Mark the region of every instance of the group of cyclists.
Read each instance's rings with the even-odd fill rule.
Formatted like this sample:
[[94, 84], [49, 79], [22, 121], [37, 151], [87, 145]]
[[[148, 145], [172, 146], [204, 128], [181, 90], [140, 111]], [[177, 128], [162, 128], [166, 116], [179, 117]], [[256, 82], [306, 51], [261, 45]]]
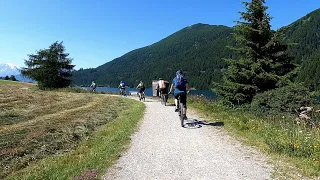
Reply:
[[[181, 102], [183, 106], [183, 110], [184, 118], [187, 119], [186, 113], [187, 109], [187, 94], [190, 90], [186, 76], [185, 78], [181, 70], [177, 70], [175, 78], [172, 81], [169, 92], [167, 92], [168, 86], [167, 88], [168, 83], [170, 86], [170, 83], [162, 78], [159, 78], [159, 80], [157, 86], [157, 91], [159, 92], [160, 100], [162, 94], [173, 94], [175, 99], [175, 112], [178, 112], [179, 110], [178, 104], [180, 103], [178, 101], [180, 97], [180, 102]], [[140, 81], [140, 82], [136, 88], [139, 89], [139, 98], [141, 101], [141, 96], [144, 96], [145, 87], [142, 81]], [[120, 88], [126, 88], [125, 84], [121, 86], [122, 80], [119, 86], [121, 92], [123, 90]]]
[[[182, 71], [178, 70], [175, 77], [172, 81], [170, 88], [169, 93], [167, 93], [167, 89], [168, 89], [167, 85], [170, 84], [169, 82], [164, 80], [163, 78], [159, 78], [157, 89], [159, 93], [161, 99], [161, 94], [173, 94], [175, 98], [175, 112], [179, 112], [179, 103], [178, 101], [180, 97], [180, 101], [183, 105], [183, 113], [185, 118], [187, 118], [186, 114], [187, 106], [186, 104], [187, 100], [187, 94], [190, 90], [188, 83], [187, 78], [185, 78]], [[140, 82], [136, 88], [136, 89], [140, 89], [138, 94], [140, 101], [142, 96], [143, 98], [144, 96], [145, 86], [143, 82], [141, 80]], [[125, 90], [127, 86], [122, 80], [117, 88], [120, 88], [120, 95], [126, 96], [126, 92]], [[94, 88], [93, 89], [93, 92], [95, 92], [96, 86], [95, 82], [93, 81], [90, 87]]]

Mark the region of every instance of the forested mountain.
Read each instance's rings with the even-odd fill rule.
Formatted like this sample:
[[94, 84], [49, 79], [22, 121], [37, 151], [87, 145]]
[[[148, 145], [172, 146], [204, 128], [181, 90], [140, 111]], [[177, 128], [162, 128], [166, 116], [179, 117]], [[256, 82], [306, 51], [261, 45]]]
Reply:
[[320, 9], [317, 9], [289, 25], [282, 28], [283, 30], [284, 28], [285, 39], [286, 37], [287, 42], [292, 43], [292, 44], [289, 49], [290, 54], [294, 57], [297, 63], [301, 63], [305, 60], [308, 60], [310, 56], [318, 50], [319, 50], [320, 44]]
[[[138, 84], [138, 81], [143, 80], [149, 88], [151, 85], [151, 81], [160, 77], [167, 79], [172, 79], [176, 70], [181, 69], [185, 72], [191, 86], [200, 89], [210, 89], [212, 81], [218, 81], [222, 78], [220, 69], [226, 67], [226, 64], [222, 58], [227, 58], [232, 56], [232, 52], [225, 47], [229, 45], [234, 45], [235, 41], [232, 35], [232, 28], [221, 26], [202, 24], [196, 24], [185, 28], [152, 45], [142, 48], [134, 50], [122, 56], [100, 66], [96, 68], [81, 70], [74, 72], [74, 83], [78, 85], [89, 85], [93, 79], [101, 86], [116, 87], [121, 80], [127, 81], [128, 85], [132, 87]], [[287, 42], [293, 44], [289, 49], [290, 54], [294, 57], [294, 61], [299, 64], [303, 65], [298, 79], [315, 88], [320, 88], [320, 83], [314, 73], [316, 67], [320, 67], [320, 8], [305, 16], [289, 25], [282, 28]]]
[[306, 83], [311, 89], [316, 90], [320, 90], [320, 28], [320, 9], [317, 9], [298, 20], [288, 26], [284, 27], [285, 36], [288, 42], [293, 43], [293, 44], [289, 49], [290, 54], [295, 58], [295, 62], [301, 64], [301, 68], [299, 76], [298, 81]]
[[234, 40], [231, 34], [232, 29], [228, 27], [203, 24], [196, 24], [185, 28], [152, 45], [142, 48], [134, 50], [99, 67], [92, 69], [79, 70], [74, 73], [74, 83], [78, 85], [89, 85], [93, 79], [100, 85], [114, 87], [118, 85], [121, 80], [127, 82], [129, 86], [136, 86], [141, 79], [149, 88], [152, 81], [161, 77], [170, 80], [175, 76], [175, 72], [179, 69], [183, 70], [188, 78], [190, 85], [198, 89], [208, 89], [213, 80], [217, 81], [221, 79], [220, 69], [226, 65], [222, 58], [230, 57], [230, 51], [224, 47], [232, 44]]

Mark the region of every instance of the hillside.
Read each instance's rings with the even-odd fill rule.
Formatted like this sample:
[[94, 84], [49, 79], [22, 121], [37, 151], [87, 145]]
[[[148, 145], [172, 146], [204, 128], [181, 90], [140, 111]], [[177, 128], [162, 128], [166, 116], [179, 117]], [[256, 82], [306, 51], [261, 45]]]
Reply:
[[195, 25], [187, 27], [152, 45], [132, 51], [114, 60], [94, 69], [79, 70], [74, 73], [74, 83], [78, 85], [89, 85], [93, 79], [100, 85], [114, 87], [118, 85], [119, 81], [124, 80], [131, 86], [136, 86], [141, 79], [150, 87], [152, 80], [162, 77], [166, 79], [171, 79], [175, 74], [176, 70], [181, 69], [185, 71], [191, 85], [198, 89], [209, 89], [212, 81], [221, 79], [221, 74], [219, 69], [225, 67], [225, 63], [221, 58], [230, 56], [230, 52], [224, 47], [233, 43], [233, 38], [231, 34], [232, 29], [228, 27], [203, 24], [195, 24]]
[[301, 65], [301, 70], [298, 79], [299, 82], [304, 82], [314, 90], [320, 90], [320, 75], [319, 71], [320, 63], [320, 8], [303, 17], [291, 24], [283, 28], [285, 33], [286, 38], [288, 42], [293, 43], [289, 50], [290, 54], [295, 57], [295, 61]]
[[[225, 62], [221, 59], [232, 56], [232, 52], [225, 47], [228, 45], [233, 45], [235, 42], [232, 34], [232, 28], [221, 26], [202, 24], [196, 24], [185, 28], [152, 45], [132, 51], [122, 56], [100, 66], [96, 68], [76, 71], [74, 74], [74, 83], [78, 85], [89, 85], [93, 79], [101, 86], [116, 87], [121, 80], [127, 81], [128, 85], [132, 87], [138, 84], [138, 81], [143, 80], [149, 88], [151, 85], [151, 81], [160, 77], [167, 79], [173, 78], [176, 70], [181, 69], [185, 71], [191, 86], [200, 89], [210, 89], [212, 81], [219, 81], [221, 77], [220, 69], [226, 67]], [[320, 83], [312, 73], [315, 71], [309, 69], [320, 66], [319, 56], [317, 56], [320, 44], [320, 8], [310, 13], [289, 25], [282, 28], [287, 42], [292, 44], [289, 49], [289, 53], [293, 56], [295, 62], [302, 65], [302, 69], [299, 75], [299, 81], [306, 82], [315, 88], [320, 88]]]
[[290, 54], [294, 57], [295, 57], [296, 62], [301, 63], [305, 60], [308, 60], [309, 58], [314, 52], [319, 50], [320, 44], [320, 9], [317, 9], [289, 25], [282, 28], [284, 31], [285, 37], [287, 41], [288, 42], [292, 43], [289, 50]]

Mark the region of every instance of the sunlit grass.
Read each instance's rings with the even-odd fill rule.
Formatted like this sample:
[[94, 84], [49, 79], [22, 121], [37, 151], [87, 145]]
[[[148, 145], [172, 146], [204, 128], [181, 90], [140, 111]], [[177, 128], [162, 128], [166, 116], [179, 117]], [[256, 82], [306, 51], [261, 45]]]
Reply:
[[88, 168], [97, 169], [101, 172], [114, 161], [124, 144], [128, 142], [130, 133], [132, 133], [137, 123], [142, 117], [144, 108], [143, 104], [132, 100], [107, 96], [105, 95], [85, 93], [71, 93], [52, 91], [45, 91], [35, 90], [33, 85], [10, 85], [0, 88], [0, 161], [1, 165], [0, 170], [0, 180], [11, 174], [10, 178], [17, 179], [25, 178], [38, 179], [64, 179], [79, 175]]
[[275, 118], [262, 118], [256, 117], [247, 112], [228, 109], [214, 102], [202, 99], [193, 98], [189, 98], [189, 107], [191, 107], [211, 120], [223, 122], [225, 129], [229, 131], [233, 135], [242, 141], [250, 145], [256, 146], [261, 150], [271, 155], [274, 159], [273, 163], [276, 165], [274, 174], [278, 177], [294, 176], [299, 178], [299, 174], [312, 177], [320, 177], [320, 129], [315, 128], [313, 129], [303, 127], [295, 124], [292, 117]]
[[19, 81], [15, 81], [5, 80], [1, 80], [0, 78], [0, 85], [3, 84], [14, 84], [21, 83]]

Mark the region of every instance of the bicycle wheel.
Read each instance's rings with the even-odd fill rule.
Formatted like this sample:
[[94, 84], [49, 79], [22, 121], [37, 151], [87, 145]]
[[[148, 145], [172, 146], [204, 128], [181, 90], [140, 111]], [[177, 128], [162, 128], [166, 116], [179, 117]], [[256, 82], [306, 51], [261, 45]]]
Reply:
[[166, 106], [167, 100], [167, 95], [164, 95], [164, 106]]
[[163, 95], [161, 93], [160, 97], [161, 101], [161, 105], [162, 104], [164, 103], [163, 99]]
[[179, 113], [180, 115], [181, 127], [184, 127], [184, 119], [183, 108], [183, 104], [179, 103]]

